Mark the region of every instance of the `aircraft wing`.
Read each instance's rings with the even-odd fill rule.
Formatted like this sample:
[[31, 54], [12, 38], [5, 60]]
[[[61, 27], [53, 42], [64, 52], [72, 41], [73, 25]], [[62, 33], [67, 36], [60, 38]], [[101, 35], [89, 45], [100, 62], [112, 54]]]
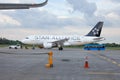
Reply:
[[47, 4], [48, 0], [45, 1], [45, 2], [38, 4], [19, 4], [15, 3], [17, 4], [13, 3], [0, 3], [0, 10], [9, 9], [26, 9], [38, 7], [41, 7]]
[[64, 39], [62, 39], [57, 41], [51, 42], [59, 46], [63, 46], [64, 42], [70, 40], [66, 38]]

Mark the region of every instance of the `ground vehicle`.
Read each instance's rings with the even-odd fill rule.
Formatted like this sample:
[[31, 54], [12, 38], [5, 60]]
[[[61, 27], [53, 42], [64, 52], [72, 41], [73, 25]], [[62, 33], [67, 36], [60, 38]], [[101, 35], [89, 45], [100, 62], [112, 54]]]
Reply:
[[20, 49], [22, 47], [19, 45], [11, 45], [10, 44], [9, 49]]
[[84, 46], [84, 50], [105, 50], [105, 45], [103, 44], [87, 44]]

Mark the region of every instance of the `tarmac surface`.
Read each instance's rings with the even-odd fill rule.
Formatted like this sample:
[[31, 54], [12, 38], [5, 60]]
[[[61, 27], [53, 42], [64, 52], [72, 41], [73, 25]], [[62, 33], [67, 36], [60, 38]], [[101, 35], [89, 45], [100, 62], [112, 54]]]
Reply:
[[[62, 51], [58, 51], [58, 49], [36, 49], [34, 50], [30, 49], [24, 50], [26, 49], [16, 49], [18, 50], [5, 48], [0, 48], [0, 80], [120, 80], [120, 50], [115, 50], [97, 51], [85, 51], [80, 49], [64, 48], [64, 50]], [[45, 65], [46, 64], [48, 63], [48, 54], [46, 54], [50, 51], [53, 51], [53, 68], [46, 68]], [[87, 55], [89, 66], [88, 70], [84, 68], [85, 61], [85, 59]]]

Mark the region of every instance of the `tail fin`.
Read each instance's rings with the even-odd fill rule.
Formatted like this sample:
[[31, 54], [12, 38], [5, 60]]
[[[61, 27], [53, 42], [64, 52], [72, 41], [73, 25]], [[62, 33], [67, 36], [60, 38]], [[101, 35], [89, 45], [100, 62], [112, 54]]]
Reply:
[[98, 22], [95, 26], [86, 36], [93, 36], [100, 37], [101, 32], [102, 30], [103, 22]]

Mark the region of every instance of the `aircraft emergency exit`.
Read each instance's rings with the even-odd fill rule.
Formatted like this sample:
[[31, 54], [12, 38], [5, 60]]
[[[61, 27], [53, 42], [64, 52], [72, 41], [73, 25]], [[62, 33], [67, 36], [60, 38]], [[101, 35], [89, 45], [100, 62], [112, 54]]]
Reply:
[[41, 7], [47, 4], [48, 0], [45, 1], [45, 2], [38, 4], [25, 4], [11, 3], [0, 3], [0, 10], [14, 9], [26, 9], [38, 7]]
[[88, 34], [83, 36], [75, 35], [32, 35], [28, 36], [24, 39], [21, 41], [25, 44], [37, 45], [43, 48], [49, 48], [58, 47], [59, 50], [63, 50], [63, 46], [78, 45], [83, 45], [85, 44], [97, 42], [105, 40], [105, 39], [104, 37], [100, 37], [101, 32], [102, 30], [103, 22], [98, 22], [95, 26]]

